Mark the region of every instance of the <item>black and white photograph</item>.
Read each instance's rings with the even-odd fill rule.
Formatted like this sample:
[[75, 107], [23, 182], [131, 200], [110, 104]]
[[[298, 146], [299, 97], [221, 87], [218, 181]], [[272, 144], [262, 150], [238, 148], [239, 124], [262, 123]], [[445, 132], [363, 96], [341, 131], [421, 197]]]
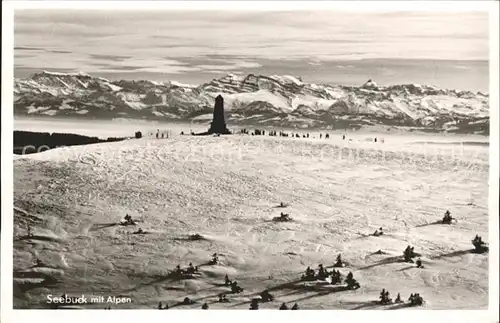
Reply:
[[12, 28], [8, 62], [2, 59], [2, 86], [2, 310], [8, 323], [21, 310], [322, 310], [351, 311], [416, 310], [413, 319], [428, 310], [480, 310], [479, 318], [498, 321], [498, 243], [498, 37], [498, 1], [478, 1], [477, 7], [466, 1], [449, 1], [426, 11], [414, 4], [363, 2], [342, 7], [343, 2], [248, 3], [199, 1], [169, 6], [164, 2], [90, 1], [86, 3], [10, 6]]

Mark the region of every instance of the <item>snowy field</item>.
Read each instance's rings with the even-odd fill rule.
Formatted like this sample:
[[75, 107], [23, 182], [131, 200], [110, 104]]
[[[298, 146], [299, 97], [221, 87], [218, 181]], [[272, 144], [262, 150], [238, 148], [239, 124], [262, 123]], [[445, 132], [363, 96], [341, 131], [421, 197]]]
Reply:
[[[46, 308], [47, 294], [91, 295], [130, 297], [132, 301], [113, 308], [155, 308], [160, 301], [172, 306], [187, 296], [198, 303], [176, 309], [199, 308], [206, 301], [211, 308], [248, 309], [251, 298], [268, 288], [276, 301], [260, 304], [261, 309], [277, 309], [283, 301], [292, 306], [296, 301], [302, 309], [398, 309], [398, 305], [385, 306], [374, 304], [383, 288], [390, 291], [392, 299], [399, 293], [405, 301], [411, 293], [418, 293], [426, 300], [426, 309], [486, 309], [488, 304], [488, 254], [473, 254], [471, 241], [477, 233], [488, 242], [488, 150], [488, 137], [443, 135], [348, 133], [347, 140], [330, 130], [330, 140], [239, 135], [216, 137], [175, 136], [164, 140], [146, 139], [63, 148], [26, 156], [14, 156], [14, 305], [18, 308]], [[349, 266], [340, 270], [344, 276], [351, 270], [361, 289], [346, 291], [332, 285], [297, 282], [308, 265], [315, 270], [320, 263], [329, 269], [340, 252]], [[201, 267], [198, 279], [174, 280], [166, 276], [178, 264], [185, 269], [190, 262]], [[96, 135], [95, 130], [103, 128], [96, 123], [94, 129], [86, 124], [53, 126], [49, 130]], [[419, 269], [398, 259], [409, 244], [420, 254], [425, 268]], [[245, 290], [240, 294], [228, 294], [229, 303], [217, 303], [218, 293], [230, 291], [223, 284], [226, 274]], [[101, 131], [106, 136], [133, 135], [140, 125], [123, 123]], [[142, 221], [139, 226], [149, 234], [131, 235], [135, 228], [116, 225], [127, 213]], [[434, 224], [448, 208], [459, 223], [451, 225]], [[33, 123], [30, 129], [16, 119], [15, 130], [45, 131], [43, 122]], [[270, 221], [282, 211], [289, 213], [294, 222], [280, 223]], [[220, 265], [204, 265], [215, 252], [220, 254]], [[190, 130], [182, 125], [164, 125], [175, 133]], [[386, 234], [380, 237], [368, 236], [381, 226]], [[189, 241], [187, 236], [196, 232], [205, 240]], [[275, 207], [282, 201], [290, 204], [285, 210]], [[369, 141], [373, 136], [384, 139], [384, 143]], [[28, 223], [34, 237], [26, 238]], [[32, 267], [37, 258], [43, 262], [42, 266]], [[104, 308], [104, 304], [92, 304], [87, 307]]]

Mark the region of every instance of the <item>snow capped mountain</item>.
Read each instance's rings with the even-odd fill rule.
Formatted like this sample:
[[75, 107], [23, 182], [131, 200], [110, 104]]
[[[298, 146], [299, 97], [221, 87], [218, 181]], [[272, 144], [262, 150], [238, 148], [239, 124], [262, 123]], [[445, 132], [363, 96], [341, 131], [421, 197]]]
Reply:
[[215, 98], [219, 94], [224, 97], [228, 123], [252, 124], [287, 127], [326, 127], [333, 128], [360, 127], [364, 125], [384, 125], [422, 127], [428, 129], [487, 133], [489, 124], [489, 98], [487, 94], [443, 89], [428, 85], [409, 84], [382, 86], [371, 80], [358, 87], [350, 86], [305, 83], [299, 78], [287, 75], [277, 75], [267, 76], [250, 74], [246, 76], [231, 74], [198, 86], [185, 84], [174, 81], [157, 82], [144, 80], [134, 81], [128, 80], [112, 81], [99, 77], [93, 77], [85, 73], [59, 73], [43, 71], [27, 79], [16, 79], [14, 88], [15, 114], [22, 115], [71, 116], [108, 119], [115, 118], [127, 118], [171, 120], [200, 120], [199, 116], [212, 112]]

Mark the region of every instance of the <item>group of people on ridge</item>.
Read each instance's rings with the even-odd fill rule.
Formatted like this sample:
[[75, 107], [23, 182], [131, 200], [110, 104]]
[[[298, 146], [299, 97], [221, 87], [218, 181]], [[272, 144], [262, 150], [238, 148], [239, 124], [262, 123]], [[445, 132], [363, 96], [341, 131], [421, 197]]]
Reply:
[[[287, 137], [291, 136], [293, 138], [310, 138], [310, 134], [308, 133], [298, 134], [300, 133], [287, 133], [283, 131], [278, 132], [274, 130], [271, 130], [267, 132], [269, 136], [274, 136]], [[248, 129], [244, 128], [240, 130], [241, 135], [242, 134], [249, 134], [253, 136], [264, 135], [266, 134], [266, 131], [261, 129], [256, 129], [252, 132], [249, 132]], [[330, 136], [327, 132], [324, 136], [325, 139], [329, 139], [331, 137]], [[321, 133], [320, 132], [319, 137], [321, 139], [323, 138], [323, 134]], [[343, 140], [345, 140], [345, 135], [343, 135]]]

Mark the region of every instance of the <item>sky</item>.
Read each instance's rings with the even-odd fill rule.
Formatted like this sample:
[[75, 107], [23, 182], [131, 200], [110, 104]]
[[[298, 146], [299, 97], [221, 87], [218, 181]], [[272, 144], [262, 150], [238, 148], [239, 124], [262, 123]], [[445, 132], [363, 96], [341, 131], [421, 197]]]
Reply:
[[228, 73], [291, 74], [312, 82], [337, 83], [356, 83], [371, 78], [387, 83], [416, 82], [458, 84], [457, 76], [463, 78], [463, 86], [479, 89], [487, 88], [488, 58], [488, 13], [472, 12], [437, 13], [431, 12], [395, 12], [365, 13], [325, 11], [254, 12], [244, 11], [109, 11], [58, 10], [43, 11], [17, 10], [15, 14], [14, 41], [15, 77], [25, 77], [40, 70], [61, 71], [81, 71], [114, 79], [132, 79], [174, 80], [199, 84]]

